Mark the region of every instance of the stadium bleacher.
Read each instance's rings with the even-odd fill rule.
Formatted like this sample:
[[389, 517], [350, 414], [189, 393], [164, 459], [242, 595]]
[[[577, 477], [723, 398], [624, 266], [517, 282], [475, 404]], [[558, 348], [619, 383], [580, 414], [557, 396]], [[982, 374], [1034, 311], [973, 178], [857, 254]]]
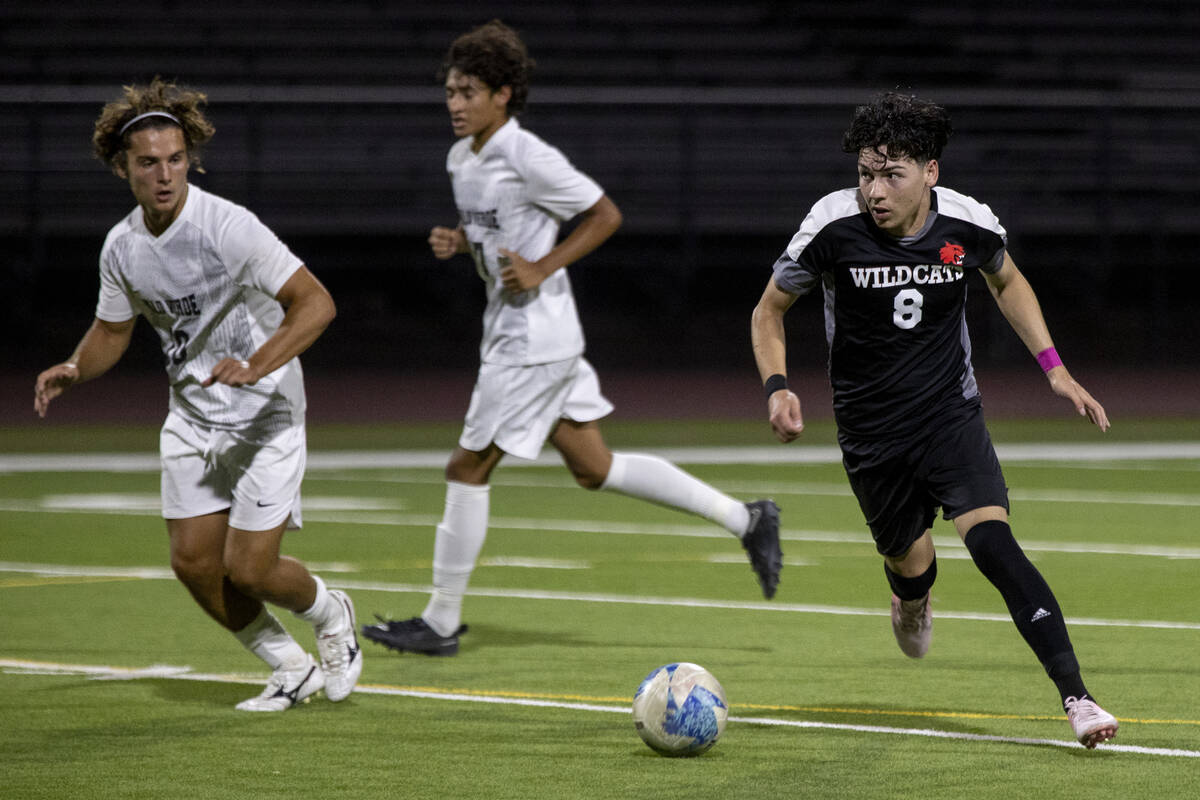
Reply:
[[704, 0], [546, 2], [542, 0], [490, 2], [482, 12], [476, 6], [409, 2], [288, 2], [263, 4], [215, 0], [206, 3], [142, 2], [136, 14], [115, 14], [111, 7], [82, 0], [9, 0], [0, 11], [4, 50], [0, 79], [4, 84], [57, 82], [104, 85], [146, 73], [148, 65], [170, 65], [181, 74], [202, 76], [206, 83], [226, 80], [371, 84], [428, 81], [449, 39], [468, 26], [497, 15], [520, 29], [542, 66], [541, 80], [556, 85], [743, 85], [782, 79], [790, 86], [878, 84], [900, 73], [935, 80], [938, 86], [1009, 87], [1019, 77], [1022, 88], [1103, 89], [1173, 87], [1200, 69], [1195, 43], [1200, 23], [1200, 7], [1175, 0], [1145, 0], [1133, 6], [1121, 0], [1034, 2], [1010, 0], [884, 5], [874, 2], [723, 2]]
[[[99, 106], [124, 84], [161, 74], [207, 90], [218, 131], [198, 181], [253, 208], [288, 240], [355, 241], [317, 250], [339, 269], [389, 270], [422, 254], [427, 227], [453, 215], [442, 164], [450, 136], [434, 74], [450, 38], [493, 15], [520, 29], [539, 64], [524, 124], [553, 142], [604, 185], [626, 214], [621, 240], [609, 246], [610, 272], [651, 295], [662, 287], [631, 263], [651, 241], [667, 241], [671, 287], [699, 303], [741, 241], [747, 268], [761, 269], [816, 197], [853, 179], [837, 148], [851, 106], [880, 90], [899, 87], [938, 99], [951, 108], [958, 132], [944, 158], [946, 183], [990, 202], [1026, 254], [1075, 253], [1088, 269], [1087, 303], [1126, 302], [1117, 277], [1146, 252], [1165, 262], [1152, 297], [1197, 296], [1182, 243], [1197, 230], [1190, 194], [1200, 151], [1200, 6], [1171, 0], [1026, 2], [1022, 0], [961, 0], [957, 3], [791, 2], [498, 0], [486, 7], [384, 0], [349, 2], [143, 2], [134, 15], [82, 0], [9, 0], [0, 10], [0, 234], [19, 254], [0, 283], [19, 289], [68, 267], [48, 259], [71, 240], [94, 250], [69, 267], [84, 280], [93, 268], [95, 240], [129, 206], [127, 191], [89, 156], [90, 127]], [[580, 275], [580, 289], [605, 298], [612, 290], [598, 277]]]

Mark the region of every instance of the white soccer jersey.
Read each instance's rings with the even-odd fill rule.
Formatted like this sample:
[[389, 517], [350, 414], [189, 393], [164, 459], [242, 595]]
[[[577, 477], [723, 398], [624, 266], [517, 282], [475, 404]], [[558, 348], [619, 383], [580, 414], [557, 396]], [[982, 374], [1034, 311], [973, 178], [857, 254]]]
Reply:
[[593, 206], [603, 195], [603, 191], [593, 180], [573, 167], [561, 152], [526, 130], [522, 130], [514, 117], [493, 134], [477, 154], [471, 151], [472, 137], [464, 137], [452, 146], [446, 161], [460, 220], [479, 273], [486, 283], [488, 303], [484, 313], [480, 360], [486, 363], [521, 365], [545, 363], [575, 357], [584, 351], [584, 338], [566, 269], [559, 269], [532, 291], [516, 293], [505, 290], [499, 278], [499, 248], [508, 249], [533, 262], [542, 257], [556, 245], [560, 224]]
[[235, 388], [220, 384], [202, 387], [215, 365], [224, 358], [247, 359], [280, 326], [284, 311], [274, 296], [303, 263], [249, 210], [189, 184], [184, 206], [175, 222], [157, 238], [147, 231], [140, 206], [110, 230], [100, 255], [100, 288], [96, 317], [116, 323], [141, 314], [158, 331], [166, 359], [171, 408], [198, 425], [238, 432], [241, 437], [256, 441], [291, 425], [303, 424], [305, 399], [299, 359], [294, 359], [251, 386]]

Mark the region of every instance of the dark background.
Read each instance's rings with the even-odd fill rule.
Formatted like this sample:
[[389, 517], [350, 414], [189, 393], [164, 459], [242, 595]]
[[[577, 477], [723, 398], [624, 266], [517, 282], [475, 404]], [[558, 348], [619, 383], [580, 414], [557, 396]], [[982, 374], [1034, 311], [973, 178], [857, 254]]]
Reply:
[[[1200, 4], [1162, 0], [1066, 2], [715, 2], [711, 0], [456, 3], [390, 2], [142, 2], [135, 5], [9, 0], [0, 11], [0, 289], [5, 302], [0, 372], [30, 384], [37, 371], [67, 356], [93, 317], [98, 253], [107, 229], [134, 206], [129, 188], [90, 156], [90, 134], [100, 107], [125, 85], [160, 75], [208, 92], [216, 135], [193, 182], [254, 210], [329, 287], [340, 307], [339, 319], [304, 358], [308, 375], [460, 373], [468, 388], [476, 361], [483, 288], [466, 258], [438, 263], [424, 243], [430, 226], [456, 221], [443, 159], [452, 139], [435, 72], [452, 37], [497, 16], [520, 30], [538, 63], [523, 124], [555, 145], [603, 186], [626, 215], [619, 234], [571, 270], [593, 362], [606, 374], [720, 373], [755, 391], [748, 318], [776, 259], [816, 198], [855, 182], [854, 160], [840, 152], [840, 138], [854, 107], [886, 88], [910, 90], [948, 106], [957, 129], [942, 159], [942, 183], [990, 204], [1010, 233], [1010, 252], [1036, 288], [1061, 354], [1074, 371], [1200, 373], [1200, 283], [1194, 263], [1200, 167]], [[972, 279], [969, 315], [979, 369], [1031, 369], [1032, 360], [996, 310], [981, 280]], [[805, 298], [788, 317], [791, 361], [797, 370], [820, 370], [825, 354], [818, 298]], [[161, 374], [157, 339], [141, 324], [122, 374]]]

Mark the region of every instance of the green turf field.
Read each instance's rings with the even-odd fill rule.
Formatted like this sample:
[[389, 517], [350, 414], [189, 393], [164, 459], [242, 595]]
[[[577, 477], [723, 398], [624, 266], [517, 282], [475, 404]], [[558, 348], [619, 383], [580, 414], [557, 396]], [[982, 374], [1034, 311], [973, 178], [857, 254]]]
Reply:
[[[998, 594], [974, 568], [948, 522], [935, 526], [939, 555], [933, 648], [920, 663], [903, 658], [890, 635], [887, 583], [822, 423], [787, 448], [770, 444], [763, 425], [734, 423], [629, 423], [605, 427], [614, 448], [665, 450], [691, 471], [740, 498], [774, 497], [783, 508], [785, 568], [776, 600], [764, 602], [737, 541], [714, 525], [626, 498], [577, 490], [561, 466], [507, 463], [493, 476], [492, 526], [464, 613], [471, 628], [456, 659], [397, 655], [364, 641], [365, 669], [358, 693], [336, 706], [322, 697], [284, 714], [245, 714], [232, 709], [266, 680], [261, 664], [201, 613], [168, 570], [165, 528], [158, 514], [154, 428], [0, 428], [0, 797], [25, 798], [819, 798], [1173, 798], [1194, 796], [1200, 769], [1200, 614], [1193, 603], [1200, 580], [1200, 431], [1192, 421], [1123, 423], [1103, 437], [1077, 420], [992, 424], [1011, 490], [1014, 530], [1059, 597], [1090, 689], [1122, 722], [1117, 740], [1092, 752], [1073, 745], [1055, 690], [1011, 624]], [[458, 426], [314, 427], [305, 493], [305, 528], [285, 538], [285, 550], [352, 595], [360, 615], [411, 616], [423, 609], [443, 492], [442, 465]], [[696, 759], [662, 759], [640, 742], [627, 712], [634, 689], [651, 668], [680, 659], [704, 665], [721, 680], [731, 705], [731, 721], [716, 748]], [[280, 613], [302, 644], [312, 646], [312, 629]]]

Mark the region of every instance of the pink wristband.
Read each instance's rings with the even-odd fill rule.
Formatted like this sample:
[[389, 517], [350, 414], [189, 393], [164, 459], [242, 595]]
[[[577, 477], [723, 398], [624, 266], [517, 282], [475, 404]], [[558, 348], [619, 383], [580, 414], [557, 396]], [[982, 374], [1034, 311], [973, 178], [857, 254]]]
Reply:
[[1060, 366], [1063, 364], [1054, 347], [1050, 347], [1043, 350], [1036, 355], [1037, 360], [1044, 372], [1048, 372], [1055, 367]]

